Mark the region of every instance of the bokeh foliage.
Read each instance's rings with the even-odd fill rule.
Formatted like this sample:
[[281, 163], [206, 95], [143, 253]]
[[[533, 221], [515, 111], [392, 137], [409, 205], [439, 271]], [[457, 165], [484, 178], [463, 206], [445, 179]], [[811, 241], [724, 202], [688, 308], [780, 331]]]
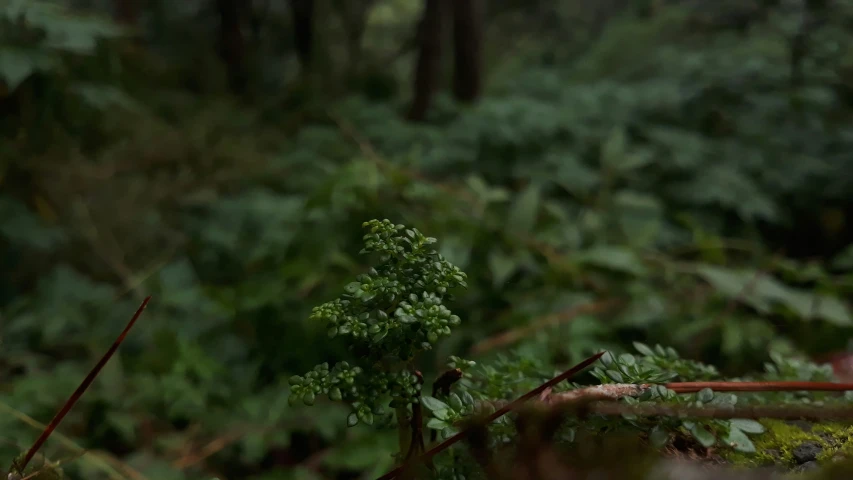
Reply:
[[[374, 477], [390, 467], [397, 440], [392, 432], [346, 427], [347, 407], [324, 401], [309, 409], [287, 407], [288, 377], [349, 357], [344, 344], [328, 341], [326, 328], [309, 320], [312, 308], [332, 299], [369, 265], [359, 256], [362, 221], [385, 217], [436, 236], [441, 255], [468, 273], [468, 288], [453, 304], [463, 324], [424, 357], [419, 368], [432, 379], [452, 354], [475, 359], [490, 378], [478, 387], [485, 397], [506, 399], [601, 348], [629, 352], [634, 341], [664, 344], [733, 376], [762, 369], [769, 355], [813, 356], [846, 349], [853, 322], [847, 300], [853, 287], [853, 30], [853, 3], [846, 1], [586, 1], [490, 2], [483, 15], [485, 89], [476, 104], [462, 104], [439, 91], [424, 123], [405, 120], [420, 1], [315, 2], [330, 21], [316, 24], [312, 69], [301, 68], [288, 1], [246, 2], [243, 30], [245, 88], [238, 93], [217, 48], [219, 2], [148, 2], [131, 17], [118, 15], [124, 2], [9, 0], [0, 4], [0, 375], [0, 459], [16, 457], [39, 433], [28, 420], [47, 421], [112, 340], [142, 295], [155, 296], [144, 318], [44, 451], [53, 460], [91, 452], [63, 466], [72, 478], [235, 479]], [[359, 50], [347, 42], [363, 26]]]

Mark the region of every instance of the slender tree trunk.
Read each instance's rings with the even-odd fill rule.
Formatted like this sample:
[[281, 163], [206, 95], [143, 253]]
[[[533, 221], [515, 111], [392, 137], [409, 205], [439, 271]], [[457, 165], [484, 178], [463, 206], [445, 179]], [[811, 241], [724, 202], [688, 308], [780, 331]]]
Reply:
[[241, 94], [245, 92], [247, 84], [247, 75], [245, 69], [245, 44], [241, 28], [241, 17], [242, 12], [240, 0], [217, 0], [217, 7], [220, 17], [220, 29], [219, 48], [220, 56], [226, 66], [229, 86], [234, 93]]
[[294, 44], [296, 49], [297, 57], [304, 72], [310, 72], [313, 61], [315, 4], [314, 0], [291, 0], [291, 10], [293, 19], [294, 37]]
[[144, 5], [142, 0], [114, 0], [114, 17], [117, 22], [127, 26], [137, 26], [140, 10]]
[[348, 51], [348, 70], [352, 73], [358, 71], [361, 65], [362, 57], [362, 45], [367, 23], [367, 19], [375, 0], [363, 0], [359, 2], [353, 2], [351, 9], [348, 16], [348, 40], [349, 44]]
[[792, 87], [801, 87], [805, 81], [803, 69], [803, 63], [809, 52], [811, 37], [813, 33], [820, 25], [826, 12], [828, 3], [827, 0], [806, 0], [805, 5], [806, 9], [803, 16], [800, 27], [792, 40], [790, 48], [790, 74]]
[[[441, 51], [443, 18], [449, 5], [447, 0], [425, 0], [424, 12], [419, 27], [419, 53], [415, 69], [413, 85], [414, 89], [412, 102], [407, 117], [410, 121], [421, 121], [425, 119], [434, 94], [438, 87], [441, 68]], [[452, 2], [459, 0], [448, 0]]]
[[249, 2], [247, 10], [249, 10], [249, 22], [252, 40], [255, 45], [259, 42], [262, 28], [270, 10], [270, 4], [271, 0], [264, 0], [261, 7], [257, 8]]
[[479, 0], [452, 0], [453, 10], [453, 34], [454, 56], [453, 89], [454, 96], [457, 100], [468, 103], [476, 101], [481, 92], [482, 80], [482, 39], [483, 35], [481, 6]]

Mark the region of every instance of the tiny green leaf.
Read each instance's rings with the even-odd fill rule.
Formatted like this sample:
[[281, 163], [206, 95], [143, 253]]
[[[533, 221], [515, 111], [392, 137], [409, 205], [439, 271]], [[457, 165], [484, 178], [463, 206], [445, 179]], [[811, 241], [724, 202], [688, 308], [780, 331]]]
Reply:
[[336, 388], [331, 388], [329, 392], [329, 398], [334, 401], [338, 401], [342, 400], [342, 393], [340, 389], [335, 387]]
[[636, 364], [636, 360], [634, 356], [630, 354], [626, 353], [621, 355], [618, 358], [619, 363], [630, 366]]
[[450, 397], [449, 398], [450, 406], [456, 411], [460, 411], [463, 407], [463, 403], [461, 398], [455, 393], [451, 393]]
[[636, 350], [643, 355], [651, 357], [654, 357], [655, 355], [654, 351], [649, 347], [643, 343], [637, 342], [633, 342], [633, 345]]
[[732, 428], [735, 428], [742, 431], [747, 433], [758, 434], [765, 432], [765, 428], [762, 424], [757, 421], [749, 419], [732, 419], [730, 422]]
[[655, 448], [661, 448], [665, 446], [669, 441], [669, 433], [664, 429], [658, 425], [653, 428], [649, 434], [649, 439], [652, 444]]
[[701, 424], [697, 424], [690, 431], [694, 438], [702, 445], [707, 448], [713, 446], [716, 442], [716, 438], [714, 434], [708, 430]]
[[450, 406], [446, 404], [446, 403], [431, 396], [422, 396], [420, 399], [422, 405], [426, 408], [431, 411], [442, 410], [449, 410]]
[[436, 418], [431, 418], [427, 423], [427, 428], [438, 430], [442, 430], [451, 426], [451, 425], [444, 421]]
[[725, 442], [731, 447], [738, 451], [749, 453], [755, 452], [755, 447], [752, 441], [747, 436], [745, 433], [737, 428], [732, 427], [725, 439]]
[[435, 418], [437, 418], [441, 420], [447, 420], [450, 418], [449, 411], [448, 409], [438, 409], [431, 412]]
[[348, 415], [347, 419], [347, 423], [348, 427], [352, 427], [358, 424], [359, 423], [359, 419], [357, 413], [353, 412]]

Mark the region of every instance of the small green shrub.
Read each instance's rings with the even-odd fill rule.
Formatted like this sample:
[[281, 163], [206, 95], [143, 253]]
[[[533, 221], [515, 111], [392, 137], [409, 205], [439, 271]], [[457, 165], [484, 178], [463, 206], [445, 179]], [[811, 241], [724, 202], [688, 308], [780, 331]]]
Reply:
[[301, 401], [311, 406], [318, 395], [327, 395], [331, 400], [349, 402], [353, 410], [346, 421], [351, 427], [360, 422], [373, 425], [375, 415], [384, 415], [384, 405], [401, 410], [420, 400], [421, 381], [414, 371], [414, 360], [418, 353], [428, 350], [442, 337], [451, 334], [451, 328], [460, 324], [460, 318], [452, 313], [443, 303], [453, 288], [466, 286], [465, 273], [447, 261], [432, 248], [435, 238], [425, 236], [417, 230], [394, 224], [388, 220], [373, 220], [363, 224], [369, 231], [364, 237], [364, 248], [360, 253], [380, 255], [378, 264], [346, 286], [346, 293], [340, 297], [317, 307], [312, 311], [311, 320], [325, 323], [330, 338], [348, 337], [353, 358], [352, 362], [343, 361], [330, 368], [325, 362], [304, 375], [291, 377], [291, 404]]

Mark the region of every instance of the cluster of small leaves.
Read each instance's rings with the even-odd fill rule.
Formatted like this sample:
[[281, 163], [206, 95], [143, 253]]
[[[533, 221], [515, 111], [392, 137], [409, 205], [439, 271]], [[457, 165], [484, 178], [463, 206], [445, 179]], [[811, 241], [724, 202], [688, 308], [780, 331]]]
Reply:
[[[701, 420], [681, 420], [681, 426], [684, 431], [689, 432], [702, 446], [711, 447], [715, 445], [732, 448], [738, 451], [749, 453], [755, 452], [755, 447], [747, 434], [759, 434], [765, 431], [764, 425], [754, 420], [748, 419], [705, 419]], [[692, 404], [698, 407], [709, 405], [723, 408], [732, 407], [737, 403], [738, 399], [736, 395], [725, 393], [716, 393], [709, 389], [704, 389], [695, 394]]]
[[[451, 328], [460, 325], [460, 318], [453, 314], [441, 303], [441, 299], [433, 293], [424, 292], [421, 298], [414, 294], [410, 294], [408, 301], [401, 301], [395, 313], [395, 317], [403, 324], [411, 324], [418, 323], [422, 325], [422, 332], [428, 344], [436, 342], [440, 336], [450, 336]], [[426, 344], [424, 348], [430, 348]]]
[[[369, 233], [364, 236], [365, 247], [360, 253], [380, 253], [380, 272], [362, 277], [354, 295], [371, 298], [383, 288], [387, 288], [388, 301], [392, 301], [399, 295], [416, 291], [433, 292], [443, 296], [449, 290], [458, 286], [466, 287], [466, 274], [445, 259], [430, 246], [437, 242], [434, 237], [426, 237], [416, 229], [408, 229], [402, 224], [394, 224], [386, 219], [381, 221], [375, 220], [365, 222], [364, 227], [369, 228]], [[388, 277], [390, 281], [374, 281], [379, 276]], [[351, 284], [349, 288], [357, 288]], [[358, 291], [366, 292], [359, 295]]]
[[635, 355], [625, 353], [615, 358], [609, 351], [601, 358], [602, 366], [595, 367], [592, 374], [603, 383], [628, 383], [641, 384], [646, 383], [657, 384], [669, 382], [675, 380], [687, 381], [708, 380], [719, 378], [719, 373], [715, 367], [691, 360], [681, 358], [675, 349], [658, 344], [653, 348], [639, 342], [633, 342], [635, 349], [641, 354], [638, 359]]
[[636, 356], [626, 353], [615, 357], [608, 351], [600, 359], [601, 365], [594, 368], [592, 373], [602, 384], [619, 383], [644, 384], [659, 384], [668, 382], [675, 378], [676, 374], [652, 365], [637, 361]]
[[449, 290], [456, 287], [467, 286], [464, 273], [446, 260], [430, 246], [436, 242], [434, 238], [425, 236], [416, 229], [409, 229], [386, 220], [373, 220], [363, 225], [370, 230], [364, 237], [365, 247], [361, 253], [379, 253], [380, 264], [345, 287], [346, 295], [314, 308], [310, 319], [325, 323], [330, 337], [349, 335], [355, 341], [351, 347], [375, 361], [391, 356], [407, 361], [420, 351], [427, 350], [441, 337], [449, 335], [452, 327], [458, 326], [461, 322], [459, 317], [451, 313], [442, 303]]
[[536, 358], [503, 354], [497, 356], [494, 361], [465, 370], [466, 366], [474, 367], [475, 363], [457, 358], [448, 365], [452, 368], [462, 368], [466, 376], [459, 382], [460, 387], [468, 390], [479, 400], [510, 400], [548, 380], [555, 373], [545, 368], [541, 361]]
[[769, 381], [780, 380], [823, 382], [835, 381], [836, 379], [830, 364], [819, 364], [791, 356], [786, 356], [776, 352], [771, 352], [770, 355], [771, 362], [764, 363], [765, 373], [762, 378]]
[[289, 399], [290, 404], [294, 405], [300, 400], [306, 405], [313, 405], [317, 395], [327, 395], [332, 400], [339, 401], [343, 399], [345, 395], [349, 398], [358, 396], [358, 389], [356, 380], [361, 380], [360, 376], [362, 369], [357, 366], [350, 366], [348, 362], [339, 362], [330, 371], [328, 362], [317, 366], [311, 371], [302, 376], [294, 376], [290, 378], [291, 392]]
[[[458, 423], [468, 417], [493, 414], [502, 404], [547, 380], [548, 375], [543, 373], [543, 366], [535, 359], [504, 355], [500, 355], [487, 366], [456, 356], [450, 356], [446, 365], [452, 369], [462, 370], [462, 377], [453, 384], [451, 394], [444, 396], [440, 394], [436, 397], [421, 397], [422, 404], [431, 414], [426, 426], [430, 429], [439, 431], [442, 438], [446, 438], [457, 432]], [[509, 416], [504, 416], [495, 420], [490, 426], [492, 447], [511, 442], [514, 434], [514, 426]]]
[[464, 359], [460, 357], [451, 355], [447, 363], [447, 366], [452, 369], [457, 368], [462, 369], [463, 375], [470, 376], [470, 369], [473, 369], [477, 364], [475, 361]]
[[294, 376], [290, 378], [291, 392], [288, 401], [293, 406], [301, 400], [305, 405], [313, 405], [318, 395], [327, 395], [332, 401], [345, 401], [351, 404], [353, 411], [347, 419], [348, 426], [353, 426], [361, 421], [369, 425], [373, 424], [375, 415], [385, 414], [381, 399], [391, 396], [390, 406], [395, 408], [416, 402], [421, 390], [421, 384], [417, 376], [407, 371], [376, 371], [367, 376], [361, 367], [353, 366], [344, 361], [337, 364], [330, 369], [328, 363], [321, 364], [303, 376]]
[[427, 428], [440, 431], [442, 438], [447, 438], [458, 432], [456, 425], [462, 420], [473, 415], [475, 408], [475, 401], [473, 397], [469, 392], [465, 391], [461, 395], [454, 392], [449, 395], [446, 402], [431, 396], [422, 396], [421, 403], [431, 414], [431, 419], [426, 423]]
[[636, 350], [642, 355], [641, 362], [675, 374], [674, 378], [683, 381], [689, 381], [708, 380], [719, 378], [719, 373], [716, 367], [699, 362], [681, 358], [676, 350], [671, 347], [667, 347], [657, 344], [652, 348], [645, 344], [638, 342], [633, 343]]
[[[679, 395], [662, 384], [670, 381], [676, 377], [687, 378], [700, 378], [717, 375], [716, 370], [705, 365], [681, 359], [673, 349], [657, 345], [654, 350], [641, 343], [635, 343], [635, 348], [644, 355], [640, 360], [630, 354], [623, 354], [615, 357], [608, 352], [600, 358], [601, 366], [596, 366], [592, 374], [604, 384], [612, 383], [653, 384], [649, 390], [638, 398], [628, 397], [621, 399], [626, 404], [635, 405], [645, 402], [691, 406], [715, 406], [721, 408], [733, 407], [738, 402], [738, 396], [727, 393], [716, 393], [706, 388], [693, 395]], [[626, 414], [623, 419], [635, 427], [647, 432], [653, 445], [660, 447], [666, 444], [674, 433], [687, 433], [706, 448], [716, 445], [730, 447], [743, 452], [752, 452], [756, 448], [746, 435], [761, 433], [765, 430], [757, 421], [738, 419], [733, 420], [717, 419], [687, 420], [668, 418], [649, 420]], [[678, 372], [663, 367], [677, 368]]]
[[291, 404], [300, 399], [310, 406], [318, 394], [327, 394], [330, 399], [349, 402], [354, 410], [347, 420], [350, 427], [361, 421], [372, 425], [374, 415], [382, 412], [382, 403], [390, 397], [389, 407], [401, 408], [418, 401], [422, 382], [405, 366], [419, 352], [431, 349], [433, 344], [462, 322], [442, 303], [451, 289], [466, 285], [464, 273], [446, 260], [431, 247], [437, 240], [425, 236], [417, 230], [394, 224], [387, 220], [371, 220], [362, 224], [369, 232], [363, 237], [365, 248], [360, 252], [379, 254], [379, 264], [346, 286], [344, 295], [312, 309], [311, 320], [323, 322], [330, 337], [347, 336], [351, 339], [350, 350], [357, 356], [360, 367], [343, 362], [330, 369], [327, 364], [320, 365], [306, 375], [291, 378]]
[[[759, 378], [764, 381], [798, 381], [821, 382], [832, 382], [837, 381], [831, 366], [827, 364], [818, 364], [793, 355], [783, 355], [777, 352], [770, 352], [771, 361], [764, 364], [765, 372]], [[815, 392], [795, 391], [793, 392], [777, 392], [761, 394], [745, 394], [740, 396], [744, 399], [761, 403], [806, 403], [819, 405], [829, 401], [841, 400], [842, 397], [838, 397], [828, 392]], [[851, 396], [846, 394], [844, 398], [848, 398]]]

